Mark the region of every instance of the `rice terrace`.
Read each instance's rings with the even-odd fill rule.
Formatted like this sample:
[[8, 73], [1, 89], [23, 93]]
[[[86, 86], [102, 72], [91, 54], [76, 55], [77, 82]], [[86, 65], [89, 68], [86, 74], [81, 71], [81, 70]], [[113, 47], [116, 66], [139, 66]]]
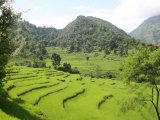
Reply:
[[[136, 0], [131, 2], [124, 0], [113, 0], [113, 3], [108, 0], [90, 1], [68, 1], [62, 0], [58, 2], [49, 0], [43, 1], [17, 0], [13, 1], [7, 0], [0, 0], [0, 120], [160, 120], [160, 68], [160, 15], [150, 13], [159, 9], [160, 3], [158, 0], [148, 0], [148, 4], [143, 0], [143, 5]], [[148, 7], [148, 12], [145, 19], [139, 16], [140, 21], [145, 21], [142, 23], [133, 24], [130, 19], [131, 26], [134, 26], [134, 30], [130, 28], [127, 22], [133, 13], [132, 6], [141, 6], [142, 9]], [[127, 10], [124, 13], [123, 23], [124, 27], [121, 28], [119, 23], [122, 22], [119, 18], [113, 20], [109, 18], [111, 17], [115, 18], [116, 12], [120, 13], [126, 8], [131, 15], [127, 14]], [[143, 13], [140, 8], [133, 14]], [[105, 15], [110, 17], [101, 17], [101, 15]], [[58, 25], [66, 25], [62, 27], [58, 27]], [[69, 15], [63, 18], [64, 14]], [[35, 6], [30, 9], [30, 5]], [[151, 9], [153, 5], [156, 9]], [[55, 25], [56, 29], [50, 25]], [[76, 16], [74, 19], [71, 15]], [[41, 13], [44, 14], [42, 18]]]

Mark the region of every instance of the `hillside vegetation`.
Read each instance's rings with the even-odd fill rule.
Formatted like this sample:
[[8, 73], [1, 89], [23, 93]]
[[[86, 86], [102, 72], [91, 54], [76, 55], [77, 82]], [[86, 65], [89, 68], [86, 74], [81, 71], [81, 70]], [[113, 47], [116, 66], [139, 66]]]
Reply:
[[159, 38], [160, 34], [160, 15], [156, 16], [154, 16], [149, 18], [143, 22], [140, 26], [130, 33], [130, 35], [134, 37], [140, 41], [140, 42], [148, 44], [156, 44], [154, 45], [160, 44], [160, 36]]
[[26, 56], [32, 54], [39, 56], [37, 57], [42, 56], [47, 54], [45, 48], [45, 47], [52, 46], [57, 46], [65, 48], [67, 48], [69, 53], [74, 52], [78, 52], [82, 51], [87, 53], [95, 51], [100, 51], [104, 50], [106, 54], [108, 54], [112, 51], [113, 51], [118, 54], [125, 55], [129, 54], [128, 53], [128, 49], [132, 48], [137, 44], [134, 39], [130, 37], [127, 33], [108, 22], [100, 19], [98, 18], [92, 17], [78, 16], [76, 20], [67, 25], [64, 29], [60, 30], [50, 27], [51, 28], [43, 27], [36, 27], [35, 25], [28, 23], [30, 22], [23, 21], [19, 22], [18, 25], [17, 29], [13, 34], [16, 36], [15, 41], [15, 51], [14, 55], [19, 55]]
[[51, 46], [52, 45], [51, 40], [55, 39], [61, 31], [62, 30], [58, 30], [52, 27], [38, 27], [26, 21], [19, 21], [17, 25], [16, 31], [15, 29], [12, 34], [15, 36], [14, 40], [14, 44], [15, 50], [13, 56], [18, 55], [27, 56], [31, 54], [34, 54], [38, 56], [43, 56], [47, 54], [46, 51], [45, 47], [47, 46]]
[[75, 20], [69, 24], [63, 29], [61, 35], [60, 33], [58, 37], [56, 40], [57, 46], [68, 47], [70, 53], [71, 52], [77, 52], [82, 51], [87, 52], [91, 52], [95, 50], [104, 50], [107, 52], [106, 53], [111, 51], [114, 50], [119, 50], [123, 49], [124, 55], [126, 51], [125, 50], [130, 47], [135, 43], [134, 39], [132, 38], [126, 33], [122, 30], [118, 28], [112, 24], [108, 22], [98, 18], [92, 17], [78, 16], [76, 20]]
[[[159, 68], [160, 64], [160, 50], [154, 46], [146, 46], [138, 42], [125, 32], [114, 25], [101, 19], [89, 16], [78, 16], [74, 21], [70, 23], [62, 30], [58, 30], [52, 27], [38, 27], [26, 21], [18, 21], [19, 16], [12, 14], [12, 8], [10, 8], [10, 0], [2, 0], [0, 3], [0, 29], [0, 98], [0, 119], [5, 120], [155, 120], [160, 119], [159, 100], [160, 91], [159, 84], [159, 78], [160, 72]], [[153, 20], [148, 20], [147, 24], [158, 24], [159, 19], [155, 19]], [[158, 37], [159, 32], [153, 34], [156, 39], [156, 45], [159, 41]], [[17, 23], [17, 27], [9, 27], [13, 25], [13, 23]], [[13, 39], [14, 47], [12, 41]]]
[[[143, 91], [145, 93], [149, 95], [145, 83], [138, 89], [132, 89], [121, 81], [115, 81], [108, 79], [101, 79], [86, 77], [78, 75], [71, 74], [46, 68], [31, 68], [25, 67], [19, 66], [21, 67], [10, 67], [11, 71], [6, 78], [7, 82], [3, 88], [8, 92], [13, 101], [1, 104], [1, 108], [0, 115], [3, 116], [4, 120], [8, 119], [13, 120], [17, 119], [36, 120], [44, 120], [42, 119], [51, 120], [87, 120], [123, 120], [156, 120], [156, 116], [153, 108], [150, 103], [144, 104], [143, 108], [134, 101], [135, 92]], [[132, 110], [129, 108], [135, 108]]]
[[[120, 66], [122, 62], [125, 57], [121, 57], [117, 55], [112, 54], [110, 55], [105, 55], [105, 53], [103, 52], [96, 52], [88, 53], [78, 52], [68, 53], [67, 49], [62, 49], [58, 47], [47, 47], [47, 49], [49, 56], [51, 56], [53, 52], [54, 52], [60, 55], [61, 59], [61, 65], [62, 67], [63, 63], [70, 63], [72, 67], [78, 69], [80, 72], [82, 74], [95, 77], [109, 77], [111, 74], [111, 77], [115, 78], [115, 77], [117, 78], [119, 74], [118, 74], [120, 67]], [[48, 66], [52, 66], [52, 62], [51, 59], [46, 59], [46, 65]], [[87, 57], [89, 58], [87, 61]]]

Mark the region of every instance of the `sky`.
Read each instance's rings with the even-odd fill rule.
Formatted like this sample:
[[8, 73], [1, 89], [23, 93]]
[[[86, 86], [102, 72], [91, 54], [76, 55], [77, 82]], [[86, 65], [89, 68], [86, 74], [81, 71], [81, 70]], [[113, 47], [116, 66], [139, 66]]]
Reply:
[[16, 0], [13, 4], [14, 9], [19, 12], [22, 12], [22, 18], [38, 26], [51, 26], [60, 29], [64, 28], [67, 24], [73, 21], [76, 17], [80, 15], [97, 17], [105, 20], [110, 22], [120, 28], [129, 33], [130, 32], [136, 28], [146, 19], [152, 16], [155, 16], [160, 14], [160, 0]]

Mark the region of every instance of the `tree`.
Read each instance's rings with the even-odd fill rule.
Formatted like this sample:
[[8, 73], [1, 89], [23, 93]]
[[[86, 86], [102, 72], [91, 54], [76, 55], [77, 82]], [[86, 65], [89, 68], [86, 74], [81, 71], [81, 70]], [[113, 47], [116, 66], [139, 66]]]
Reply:
[[160, 74], [160, 49], [156, 49], [148, 48], [137, 52], [133, 55], [127, 58], [124, 64], [123, 63], [122, 73], [123, 79], [124, 79], [128, 82], [132, 81], [141, 82], [146, 82], [150, 83], [151, 87], [151, 98], [149, 99], [144, 99], [142, 100], [147, 101], [151, 102], [156, 112], [158, 119], [159, 120], [160, 120], [160, 114], [159, 103], [159, 99], [160, 89], [157, 84], [158, 84], [159, 80], [158, 81]]
[[68, 63], [64, 63], [63, 66], [64, 71], [67, 72], [71, 73], [72, 71], [71, 65]]
[[92, 52], [94, 49], [94, 48], [91, 41], [87, 40], [84, 46], [84, 51], [88, 53]]
[[90, 57], [88, 56], [86, 56], [87, 64], [88, 62]]
[[52, 65], [53, 65], [56, 70], [57, 68], [60, 64], [61, 60], [61, 58], [59, 54], [53, 53], [51, 58], [52, 60]]
[[34, 47], [35, 53], [38, 58], [43, 57], [43, 58], [47, 56], [47, 51], [43, 43], [41, 41], [40, 45], [39, 43], [35, 49]]
[[106, 56], [107, 55], [111, 53], [111, 52], [108, 48], [104, 48], [104, 52]]
[[128, 55], [128, 44], [126, 45], [120, 45], [119, 48], [119, 52], [120, 50], [119, 54], [121, 57], [125, 55]]
[[70, 49], [69, 47], [68, 53], [70, 53], [74, 52], [75, 48], [73, 44], [71, 44]]
[[76, 68], [72, 68], [70, 63], [63, 63], [63, 67], [58, 67], [57, 70], [58, 70], [71, 73], [72, 74], [79, 74], [80, 73], [78, 69], [75, 67]]
[[12, 39], [13, 36], [11, 36], [11, 28], [15, 25], [17, 20], [19, 17], [19, 15], [15, 13], [14, 12], [10, 5], [11, 0], [0, 0], [0, 89], [2, 89], [2, 81], [6, 74], [5, 67], [7, 64], [9, 57], [11, 54], [13, 50], [13, 46]]

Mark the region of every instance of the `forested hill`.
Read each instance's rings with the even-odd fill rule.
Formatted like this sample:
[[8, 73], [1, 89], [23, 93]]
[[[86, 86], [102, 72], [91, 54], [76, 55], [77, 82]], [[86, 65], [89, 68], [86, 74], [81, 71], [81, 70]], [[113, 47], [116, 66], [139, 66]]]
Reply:
[[79, 52], [81, 51], [86, 52], [90, 52], [99, 50], [103, 50], [106, 52], [104, 53], [109, 53], [114, 50], [114, 52], [118, 52], [122, 54], [127, 54], [128, 48], [133, 46], [135, 43], [134, 39], [130, 37], [127, 33], [108, 22], [100, 19], [98, 18], [92, 17], [78, 16], [76, 20], [75, 20], [69, 24], [62, 30], [58, 30], [54, 28], [50, 27], [51, 28], [45, 27], [36, 27], [35, 25], [28, 23], [30, 22], [23, 21], [19, 22], [17, 30], [12, 33], [16, 36], [15, 41], [15, 50], [14, 55], [18, 55], [21, 54], [25, 55], [30, 54], [32, 53], [37, 55], [38, 56], [42, 56], [46, 54], [45, 46], [58, 46], [68, 48], [69, 53], [70, 52]]
[[142, 23], [139, 27], [130, 33], [130, 35], [134, 37], [144, 43], [149, 44], [160, 44], [160, 36], [159, 38], [160, 34], [160, 15], [156, 16], [154, 16], [149, 18]]
[[98, 18], [92, 17], [78, 16], [76, 20], [75, 20], [69, 24], [63, 29], [61, 34], [60, 34], [56, 40], [58, 46], [66, 47], [70, 47], [68, 48], [70, 52], [75, 51], [80, 51], [91, 52], [94, 50], [105, 50], [106, 52], [112, 50], [126, 48], [133, 43], [134, 43], [134, 40], [122, 30], [118, 28], [112, 24], [108, 22]]
[[27, 51], [27, 53], [35, 53], [41, 51], [39, 48], [45, 49], [44, 47], [52, 45], [51, 40], [55, 39], [61, 31], [62, 30], [58, 30], [52, 27], [38, 27], [26, 21], [22, 21], [18, 22], [17, 30], [13, 31], [13, 34], [15, 37], [14, 41], [15, 45], [15, 50], [14, 54], [17, 55], [23, 53]]

